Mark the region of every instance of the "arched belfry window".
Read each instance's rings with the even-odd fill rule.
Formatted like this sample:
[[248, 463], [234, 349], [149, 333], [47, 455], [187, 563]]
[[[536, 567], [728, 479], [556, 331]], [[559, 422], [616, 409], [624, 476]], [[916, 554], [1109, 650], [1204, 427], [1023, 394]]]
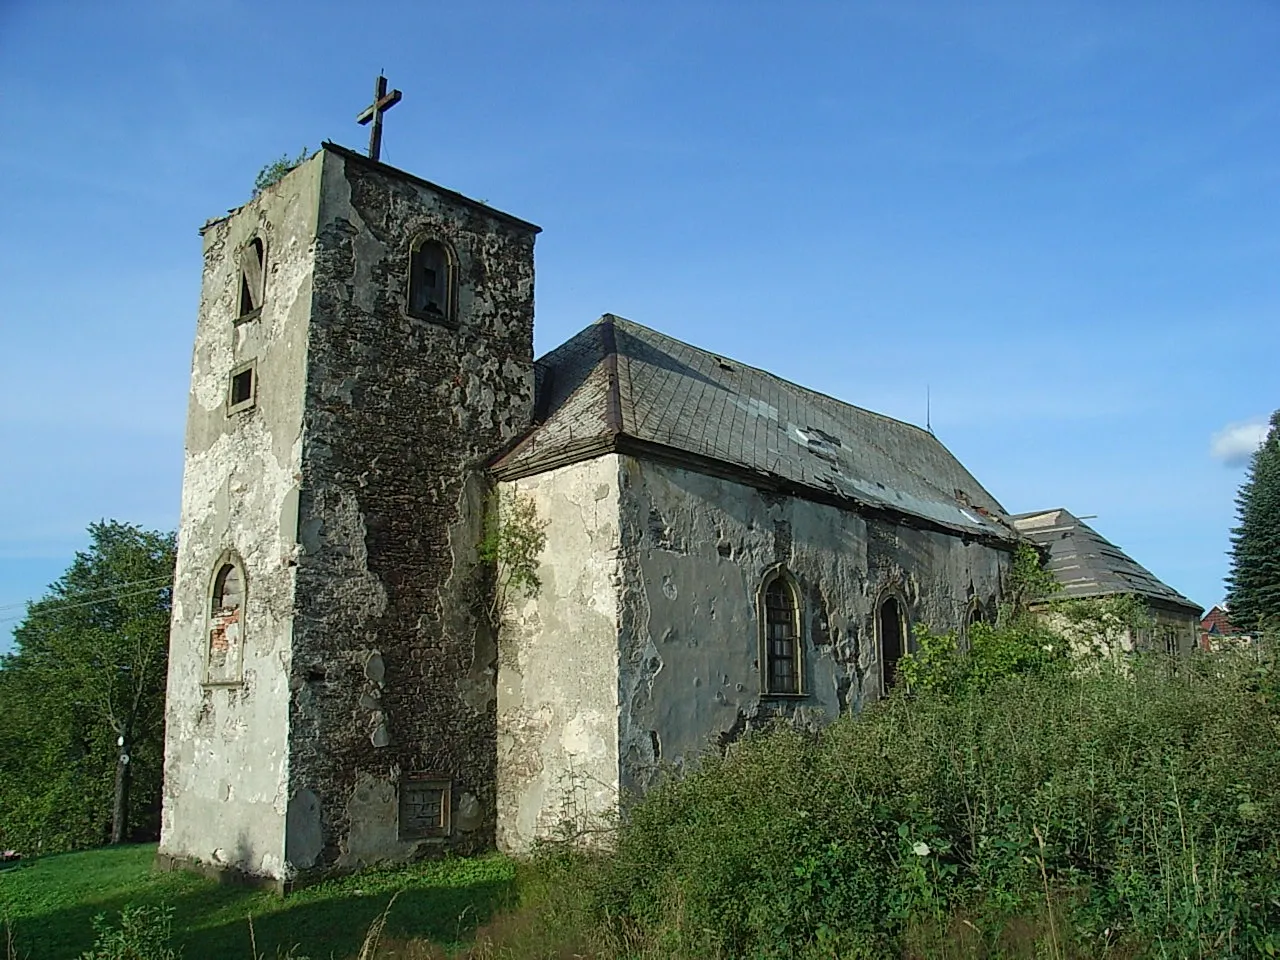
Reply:
[[242, 567], [234, 557], [226, 556], [218, 563], [213, 580], [210, 601], [206, 670], [206, 683], [238, 683], [241, 679], [243, 654], [244, 620], [246, 601], [246, 583]]
[[883, 600], [877, 612], [877, 634], [879, 641], [882, 687], [883, 693], [887, 693], [897, 684], [899, 662], [907, 650], [907, 627], [902, 606], [897, 597], [889, 596]]
[[408, 312], [413, 316], [440, 322], [453, 322], [455, 312], [456, 260], [451, 249], [441, 241], [429, 238], [417, 238], [411, 248], [408, 300]]
[[263, 302], [265, 269], [265, 247], [261, 237], [255, 237], [241, 250], [240, 263], [240, 281], [239, 300], [237, 318], [248, 318], [260, 311]]
[[802, 690], [800, 611], [795, 587], [790, 577], [783, 570], [777, 570], [765, 578], [760, 593], [760, 619], [762, 630], [762, 669], [763, 691], [765, 695], [800, 695]]

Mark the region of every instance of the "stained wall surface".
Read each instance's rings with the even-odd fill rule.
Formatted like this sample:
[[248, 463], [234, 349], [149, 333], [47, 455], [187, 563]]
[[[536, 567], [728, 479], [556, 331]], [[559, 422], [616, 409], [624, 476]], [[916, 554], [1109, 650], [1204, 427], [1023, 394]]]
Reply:
[[[729, 480], [649, 460], [621, 458], [621, 574], [619, 728], [620, 786], [624, 792], [646, 790], [663, 764], [679, 769], [710, 747], [724, 746], [749, 728], [781, 714], [803, 725], [816, 725], [861, 708], [881, 695], [881, 667], [875, 611], [888, 595], [898, 598], [910, 624], [922, 622], [937, 630], [959, 629], [975, 603], [991, 616], [1010, 568], [1012, 545], [984, 542], [767, 492]], [[766, 573], [781, 566], [794, 578], [800, 601], [803, 696], [763, 697], [758, 590]]]
[[[192, 862], [290, 883], [444, 848], [466, 851], [493, 846], [496, 818], [496, 641], [482, 616], [487, 582], [476, 559], [488, 489], [485, 464], [531, 422], [534, 226], [328, 143], [319, 153], [247, 206], [205, 229], [206, 264], [193, 368], [170, 672], [162, 862]], [[408, 308], [409, 276], [415, 246], [425, 240], [447, 248], [447, 263], [430, 264], [449, 289], [449, 310], [426, 317]], [[265, 243], [267, 276], [260, 310], [242, 317], [242, 252], [255, 235]], [[212, 577], [228, 558], [244, 567], [247, 602], [242, 612], [212, 614]], [[243, 665], [209, 671], [207, 653], [214, 619], [219, 650], [242, 634]], [[229, 406], [231, 378], [252, 364], [254, 392], [249, 402]]]
[[618, 456], [610, 454], [500, 486], [532, 501], [545, 528], [546, 540], [539, 568], [541, 586], [535, 595], [515, 598], [505, 616], [500, 645], [498, 696], [498, 845], [502, 850], [527, 851], [536, 838], [551, 835], [565, 822], [576, 828], [594, 827], [616, 806], [618, 786], [618, 631], [620, 554]]
[[[972, 609], [992, 617], [1011, 565], [1012, 544], [978, 541], [783, 495], [654, 460], [610, 454], [504, 484], [532, 499], [548, 528], [540, 592], [513, 607], [502, 634], [499, 680], [498, 841], [502, 848], [517, 852], [562, 828], [592, 828], [607, 818], [615, 803], [650, 787], [663, 765], [678, 769], [777, 716], [812, 728], [860, 708], [882, 695], [876, 611], [886, 596], [899, 600], [910, 623], [923, 622], [938, 630], [961, 629]], [[765, 696], [762, 683], [759, 589], [765, 576], [782, 567], [793, 580], [799, 597], [803, 688], [799, 697]]]
[[[188, 405], [183, 488], [170, 644], [161, 855], [273, 878], [283, 877], [287, 778], [287, 734], [306, 351], [311, 301], [321, 160], [317, 157], [229, 217], [204, 230], [204, 267]], [[237, 627], [240, 643], [221, 670], [208, 673], [213, 577], [227, 560], [241, 564], [244, 576], [244, 606]], [[264, 242], [266, 270], [260, 312], [241, 320], [241, 256], [255, 236]], [[231, 375], [251, 364], [254, 372], [252, 403], [229, 413]]]

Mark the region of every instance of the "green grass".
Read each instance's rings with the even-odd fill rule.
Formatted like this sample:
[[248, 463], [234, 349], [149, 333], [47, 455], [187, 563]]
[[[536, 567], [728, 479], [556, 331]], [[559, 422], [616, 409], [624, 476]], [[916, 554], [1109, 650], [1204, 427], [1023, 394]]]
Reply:
[[[313, 960], [344, 959], [357, 954], [366, 931], [397, 892], [384, 934], [395, 941], [426, 941], [450, 949], [467, 941], [479, 926], [514, 897], [515, 865], [499, 855], [428, 862], [391, 870], [369, 872], [307, 888], [282, 899], [268, 892], [217, 883], [188, 873], [153, 872], [154, 845], [135, 845], [46, 857], [0, 873], [0, 920], [9, 922], [19, 960], [58, 960], [77, 957], [93, 945], [92, 917], [104, 913], [114, 922], [125, 906], [165, 906], [173, 909], [174, 947], [180, 947], [186, 960], [252, 958], [248, 918], [252, 916], [258, 952], [272, 958], [294, 949]], [[4, 938], [0, 932], [0, 957], [4, 954]]]

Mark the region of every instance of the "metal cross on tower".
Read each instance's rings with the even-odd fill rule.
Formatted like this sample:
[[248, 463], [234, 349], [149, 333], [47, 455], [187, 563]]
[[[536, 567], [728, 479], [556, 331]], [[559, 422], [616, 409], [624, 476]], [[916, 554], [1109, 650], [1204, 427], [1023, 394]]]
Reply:
[[357, 117], [357, 122], [362, 125], [372, 122], [368, 153], [373, 160], [380, 160], [383, 113], [401, 100], [402, 94], [397, 88], [388, 94], [386, 77], [380, 73], [376, 81], [374, 102]]

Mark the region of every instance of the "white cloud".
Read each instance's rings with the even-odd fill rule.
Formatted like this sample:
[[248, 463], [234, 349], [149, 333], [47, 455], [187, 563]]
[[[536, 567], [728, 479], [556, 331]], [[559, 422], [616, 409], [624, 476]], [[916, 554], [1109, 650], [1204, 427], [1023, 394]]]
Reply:
[[1255, 450], [1261, 445], [1267, 434], [1269, 426], [1265, 417], [1252, 420], [1229, 424], [1212, 436], [1210, 451], [1212, 456], [1228, 467], [1238, 467], [1247, 463]]

